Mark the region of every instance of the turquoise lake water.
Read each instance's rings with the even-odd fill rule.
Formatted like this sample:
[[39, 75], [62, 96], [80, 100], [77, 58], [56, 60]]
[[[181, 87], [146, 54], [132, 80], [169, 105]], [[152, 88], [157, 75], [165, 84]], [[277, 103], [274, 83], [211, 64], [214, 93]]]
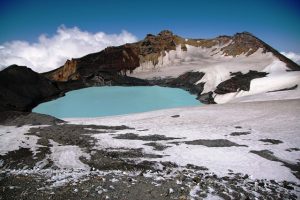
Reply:
[[51, 115], [60, 118], [89, 117], [94, 117], [118, 115], [125, 114], [143, 112], [169, 108], [188, 106], [201, 105], [201, 103], [197, 100], [195, 96], [181, 89], [152, 86], [124, 87], [116, 86], [92, 87], [68, 92], [65, 96], [55, 100], [43, 103], [34, 108], [33, 112], [41, 113]]

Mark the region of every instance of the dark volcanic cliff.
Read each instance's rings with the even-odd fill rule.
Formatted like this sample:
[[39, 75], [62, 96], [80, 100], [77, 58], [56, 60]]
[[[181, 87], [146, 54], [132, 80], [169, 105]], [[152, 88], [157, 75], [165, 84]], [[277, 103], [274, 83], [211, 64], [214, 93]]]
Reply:
[[31, 111], [31, 108], [42, 102], [58, 96], [60, 95], [60, 91], [55, 83], [49, 80], [42, 75], [39, 74], [24, 66], [12, 65], [5, 69], [0, 72], [0, 111], [12, 110], [21, 111]]

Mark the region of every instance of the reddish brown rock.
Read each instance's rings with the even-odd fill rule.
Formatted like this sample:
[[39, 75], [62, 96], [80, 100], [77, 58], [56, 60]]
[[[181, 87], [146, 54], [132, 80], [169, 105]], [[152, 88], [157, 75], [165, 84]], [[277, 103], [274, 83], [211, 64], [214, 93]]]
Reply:
[[[79, 75], [77, 72], [77, 61], [74, 59], [70, 60], [67, 60], [65, 64], [62, 67], [49, 73], [48, 78], [52, 80], [59, 81], [77, 80], [78, 80], [80, 76]], [[54, 72], [55, 71], [55, 73], [51, 73]]]

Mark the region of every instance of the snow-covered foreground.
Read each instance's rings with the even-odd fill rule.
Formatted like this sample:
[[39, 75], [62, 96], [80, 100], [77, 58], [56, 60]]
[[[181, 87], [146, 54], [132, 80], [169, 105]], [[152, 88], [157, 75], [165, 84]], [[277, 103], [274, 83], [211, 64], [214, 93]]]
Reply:
[[[72, 124], [125, 125], [134, 128], [134, 130], [125, 130], [109, 134], [97, 134], [93, 135], [97, 140], [97, 148], [107, 148], [111, 149], [120, 148], [126, 149], [139, 148], [143, 148], [145, 153], [162, 155], [162, 158], [154, 158], [148, 160], [165, 161], [170, 161], [182, 166], [189, 164], [206, 167], [211, 171], [221, 176], [225, 176], [231, 170], [237, 173], [250, 174], [253, 178], [264, 179], [269, 179], [294, 181], [299, 183], [299, 181], [288, 167], [284, 166], [284, 162], [295, 164], [299, 163], [300, 151], [289, 151], [289, 149], [300, 147], [300, 137], [299, 133], [300, 125], [300, 100], [285, 100], [280, 101], [241, 103], [183, 108], [157, 111], [132, 115], [100, 118], [80, 119], [66, 119]], [[157, 135], [181, 139], [160, 140], [156, 142], [159, 145], [167, 147], [161, 151], [157, 151], [152, 147], [145, 144], [150, 142], [138, 138], [134, 139], [130, 138], [126, 139], [126, 136], [129, 132], [141, 136], [146, 136]], [[260, 151], [267, 150], [273, 153], [273, 155], [283, 162], [277, 161], [272, 161], [249, 151]], [[205, 144], [206, 140], [217, 140], [219, 139], [228, 140], [237, 144], [232, 146], [212, 145]], [[278, 142], [278, 144], [274, 144], [264, 139], [270, 139]], [[201, 144], [196, 140], [204, 140]], [[123, 140], [119, 137], [124, 135]]]
[[[151, 190], [155, 191], [155, 199], [178, 199], [182, 194], [186, 195], [186, 199], [201, 199], [205, 197], [209, 199], [224, 197], [234, 199], [257, 198], [271, 196], [271, 198], [300, 198], [299, 177], [300, 139], [299, 135], [300, 123], [300, 99], [288, 100], [266, 101], [199, 106], [164, 110], [119, 116], [98, 118], [66, 119], [67, 123], [63, 123], [48, 125], [33, 125], [0, 126], [0, 182], [3, 186], [3, 196], [9, 198], [22, 197], [24, 190], [29, 191], [29, 195], [51, 196], [55, 194], [58, 199], [65, 195], [78, 199], [86, 198], [86, 192], [95, 195], [89, 199], [107, 198], [120, 199], [125, 193], [126, 199], [139, 199], [147, 195], [147, 199], [152, 199], [153, 195], [147, 192]], [[28, 182], [35, 187], [27, 187]], [[54, 189], [58, 187], [65, 188], [61, 190]], [[138, 195], [135, 191], [141, 191]]]

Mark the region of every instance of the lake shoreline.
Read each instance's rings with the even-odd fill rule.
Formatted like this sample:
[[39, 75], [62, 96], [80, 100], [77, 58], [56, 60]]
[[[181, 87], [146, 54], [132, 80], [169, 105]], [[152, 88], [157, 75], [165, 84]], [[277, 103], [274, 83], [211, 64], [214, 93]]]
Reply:
[[33, 111], [38, 113], [47, 114], [60, 118], [87, 117], [100, 117], [117, 115], [138, 113], [171, 108], [202, 105], [196, 98], [196, 97], [181, 89], [156, 86], [136, 86], [132, 87], [120, 86], [105, 86], [101, 87], [93, 87], [72, 91], [65, 94], [66, 95], [55, 100], [43, 103], [34, 108]]

